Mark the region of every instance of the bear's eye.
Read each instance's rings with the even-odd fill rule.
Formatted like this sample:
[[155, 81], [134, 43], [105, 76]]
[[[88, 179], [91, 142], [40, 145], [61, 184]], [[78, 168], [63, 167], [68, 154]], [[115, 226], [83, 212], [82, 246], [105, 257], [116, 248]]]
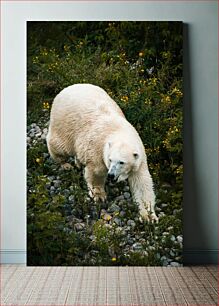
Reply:
[[109, 159], [109, 163], [110, 162], [113, 160]]
[[120, 161], [119, 164], [122, 165], [125, 163], [122, 161]]

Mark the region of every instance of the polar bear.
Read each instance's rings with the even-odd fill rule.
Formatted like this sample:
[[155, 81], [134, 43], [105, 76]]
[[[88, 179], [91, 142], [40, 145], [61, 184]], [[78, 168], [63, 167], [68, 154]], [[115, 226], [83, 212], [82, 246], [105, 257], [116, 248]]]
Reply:
[[106, 200], [105, 185], [107, 177], [115, 182], [119, 182], [128, 179], [133, 199], [138, 205], [141, 219], [148, 220], [158, 220], [154, 210], [155, 202], [155, 197], [152, 179], [148, 169], [147, 161], [144, 146], [136, 130], [126, 119], [122, 111], [113, 99], [101, 88], [97, 86], [89, 84], [76, 84], [63, 89], [55, 98], [51, 109], [50, 122], [47, 138], [47, 144], [50, 155], [56, 161], [62, 164], [65, 169], [71, 166], [65, 162], [66, 156], [75, 156], [76, 160], [84, 166], [84, 176], [91, 196], [95, 202]]

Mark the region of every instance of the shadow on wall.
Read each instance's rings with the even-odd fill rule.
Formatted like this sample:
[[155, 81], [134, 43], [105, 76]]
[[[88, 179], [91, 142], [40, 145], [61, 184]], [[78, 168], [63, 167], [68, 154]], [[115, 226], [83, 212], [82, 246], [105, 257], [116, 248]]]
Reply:
[[190, 52], [190, 41], [189, 24], [184, 24], [183, 31], [183, 50], [184, 54], [183, 65], [184, 69], [183, 73], [184, 83], [184, 127], [183, 131], [184, 135], [184, 148], [183, 153], [184, 173], [184, 188], [183, 211], [184, 212], [183, 219], [184, 255], [183, 253], [184, 264], [200, 264], [208, 262], [211, 263], [218, 259], [214, 258], [217, 254], [211, 254], [211, 251], [201, 249], [200, 247], [205, 240], [208, 239], [208, 233], [205, 232], [201, 219], [201, 202], [198, 183], [198, 174], [196, 162], [196, 154], [194, 138], [194, 106], [191, 86], [192, 74], [190, 62], [191, 57]]

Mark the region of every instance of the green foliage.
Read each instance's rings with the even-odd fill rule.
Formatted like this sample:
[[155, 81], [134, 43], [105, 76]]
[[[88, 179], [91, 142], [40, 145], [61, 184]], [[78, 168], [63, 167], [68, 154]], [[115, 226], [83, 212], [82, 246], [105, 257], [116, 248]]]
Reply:
[[[43, 121], [47, 123], [52, 102], [56, 94], [65, 87], [77, 83], [91, 83], [103, 87], [119, 105], [128, 119], [138, 131], [145, 146], [150, 171], [154, 180], [158, 209], [164, 203], [168, 205], [163, 209], [166, 215], [160, 218], [159, 226], [137, 223], [134, 232], [139, 232], [142, 226], [149, 236], [145, 237], [145, 241], [153, 242], [156, 236], [161, 237], [167, 226], [173, 226], [174, 236], [182, 233], [181, 217], [182, 193], [182, 176], [183, 172], [182, 159], [182, 23], [176, 22], [28, 22], [27, 96], [28, 110], [28, 123]], [[70, 190], [75, 199], [69, 213], [80, 219], [82, 215], [86, 216], [91, 214], [90, 204], [87, 199], [87, 191], [81, 172], [74, 169], [68, 172], [61, 171], [45, 154], [47, 149], [44, 141], [28, 148], [27, 164], [28, 168], [28, 205], [27, 209], [28, 225], [28, 260], [30, 264], [53, 265], [113, 265], [141, 265], [161, 264], [156, 255], [158, 251], [163, 256], [173, 244], [168, 239], [162, 242], [162, 238], [157, 239], [156, 247], [147, 254], [137, 250], [125, 255], [123, 251], [127, 234], [119, 230], [117, 224], [107, 226], [107, 222], [98, 219], [100, 211], [98, 206], [94, 224], [88, 224], [83, 231], [75, 232], [74, 223], [68, 220], [64, 207], [71, 205], [62, 190]], [[46, 186], [50, 184], [48, 177], [58, 171], [62, 185], [58, 194], [51, 195]], [[136, 204], [129, 208], [125, 202], [126, 220], [136, 215]], [[95, 236], [94, 242], [90, 240], [90, 234]]]

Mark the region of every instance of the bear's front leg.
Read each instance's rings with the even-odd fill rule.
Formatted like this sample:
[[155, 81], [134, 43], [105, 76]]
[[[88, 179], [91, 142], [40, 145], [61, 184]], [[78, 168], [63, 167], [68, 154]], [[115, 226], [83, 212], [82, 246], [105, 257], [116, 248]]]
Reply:
[[132, 174], [129, 178], [129, 182], [132, 195], [135, 202], [139, 205], [140, 219], [143, 220], [141, 219], [148, 221], [156, 222], [158, 221], [158, 217], [156, 216], [155, 209], [155, 196], [153, 188], [153, 184], [152, 179], [146, 165], [141, 165], [139, 170]]
[[84, 176], [89, 190], [89, 194], [92, 199], [96, 202], [100, 201], [104, 202], [106, 199], [106, 193], [104, 188], [105, 184], [105, 177], [107, 177], [91, 165], [87, 165], [85, 168]]

